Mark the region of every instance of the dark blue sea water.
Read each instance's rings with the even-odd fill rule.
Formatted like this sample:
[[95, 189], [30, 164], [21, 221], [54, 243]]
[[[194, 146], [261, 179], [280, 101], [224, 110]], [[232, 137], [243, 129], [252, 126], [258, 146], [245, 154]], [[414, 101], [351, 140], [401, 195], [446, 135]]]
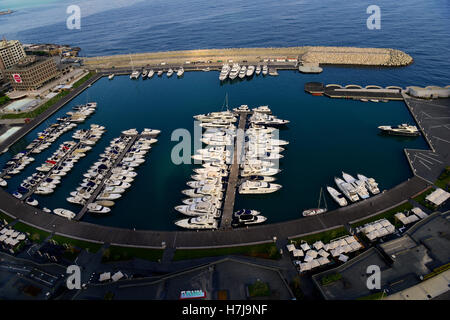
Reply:
[[[110, 215], [102, 217], [87, 214], [83, 220], [107, 225], [141, 229], [154, 229], [167, 230], [176, 229], [172, 222], [182, 216], [173, 209], [183, 198], [180, 190], [187, 189], [186, 183], [192, 173], [193, 165], [174, 165], [171, 160], [171, 152], [176, 143], [170, 140], [173, 129], [184, 128], [193, 131], [193, 115], [220, 109], [227, 93], [230, 107], [247, 104], [251, 107], [268, 104], [278, 117], [292, 121], [286, 129], [280, 131], [280, 138], [290, 141], [279, 166], [284, 170], [277, 176], [277, 182], [284, 186], [279, 192], [265, 196], [237, 196], [236, 208], [259, 208], [271, 223], [300, 217], [302, 209], [316, 206], [320, 188], [334, 184], [333, 177], [344, 171], [354, 175], [361, 173], [374, 177], [383, 189], [388, 189], [412, 176], [403, 152], [403, 148], [428, 148], [423, 138], [386, 137], [379, 134], [377, 126], [381, 124], [413, 123], [412, 118], [403, 102], [371, 103], [315, 97], [303, 92], [304, 83], [312, 79], [319, 80], [329, 79], [333, 82], [341, 82], [344, 75], [352, 77], [362, 71], [357, 69], [332, 68], [325, 73], [314, 77], [302, 75], [293, 71], [281, 71], [279, 77], [256, 77], [252, 79], [220, 85], [217, 72], [187, 72], [183, 79], [161, 77], [145, 80], [131, 81], [128, 76], [115, 77], [111, 82], [106, 78], [101, 79], [13, 147], [10, 152], [0, 157], [0, 165], [25, 147], [43, 128], [76, 105], [91, 100], [98, 102], [98, 111], [79, 127], [83, 128], [92, 123], [105, 125], [108, 131], [86, 157], [82, 159], [64, 179], [53, 195], [37, 197], [41, 204], [51, 208], [63, 207], [75, 211], [80, 209], [65, 200], [81, 181], [81, 176], [103, 151], [111, 139], [118, 136], [122, 130], [130, 128], [142, 129], [146, 127], [162, 129], [159, 141], [147, 156], [145, 164], [137, 169], [138, 176], [132, 186], [117, 203]], [[35, 157], [36, 161], [20, 175], [9, 180], [9, 191], [14, 191], [18, 184], [52, 153], [60, 142], [70, 140], [72, 131], [59, 138], [52, 147]], [[328, 196], [327, 201], [330, 209], [337, 207]], [[368, 69], [365, 73], [376, 76], [379, 71]]]
[[[89, 56], [172, 50], [241, 47], [293, 46], [314, 45], [372, 47], [388, 47], [402, 50], [414, 57], [415, 63], [409, 67], [389, 72], [388, 82], [398, 85], [449, 85], [450, 60], [447, 55], [450, 50], [450, 2], [446, 0], [405, 0], [399, 1], [381, 0], [376, 1], [366, 0], [353, 1], [331, 0], [318, 1], [312, 0], [232, 0], [224, 1], [190, 0], [109, 1], [105, 0], [13, 1], [6, 0], [5, 7], [14, 7], [17, 1], [18, 12], [0, 18], [0, 33], [25, 43], [42, 42], [71, 44], [82, 48], [82, 55]], [[81, 6], [81, 30], [68, 30], [66, 26], [66, 8], [73, 4]], [[381, 10], [381, 30], [370, 30], [366, 28], [367, 6], [377, 4]], [[346, 80], [355, 82], [360, 78], [370, 80], [362, 73], [358, 79], [352, 78]]]
[[[279, 77], [255, 77], [250, 80], [219, 84], [217, 72], [203, 73], [186, 73], [183, 79], [162, 77], [144, 81], [132, 81], [127, 77], [117, 77], [112, 81], [102, 79], [71, 102], [0, 158], [0, 164], [22, 149], [46, 126], [75, 105], [91, 100], [99, 102], [98, 110], [81, 128], [93, 123], [105, 125], [108, 131], [91, 152], [79, 162], [52, 196], [38, 198], [42, 204], [51, 208], [63, 207], [76, 211], [77, 207], [64, 201], [80, 182], [80, 177], [97, 158], [111, 139], [127, 128], [157, 128], [162, 130], [159, 141], [148, 155], [146, 163], [137, 170], [139, 174], [133, 185], [117, 203], [109, 217], [97, 217], [87, 214], [83, 220], [107, 225], [141, 229], [174, 230], [173, 220], [182, 217], [172, 208], [181, 203], [181, 192], [193, 171], [190, 165], [174, 165], [170, 160], [170, 153], [175, 143], [170, 140], [171, 131], [178, 128], [192, 129], [192, 115], [220, 109], [227, 92], [231, 108], [245, 103], [252, 107], [268, 104], [277, 116], [292, 121], [286, 130], [281, 131], [280, 138], [291, 141], [280, 164], [283, 170], [276, 181], [284, 186], [279, 192], [267, 196], [237, 197], [236, 208], [258, 208], [273, 222], [297, 218], [303, 209], [316, 206], [320, 188], [333, 183], [333, 177], [343, 170], [351, 174], [362, 173], [375, 178], [383, 189], [391, 188], [412, 175], [403, 152], [403, 148], [428, 148], [423, 139], [385, 137], [378, 134], [377, 125], [414, 122], [403, 102], [373, 103], [313, 97], [303, 91], [304, 83], [310, 81], [345, 84], [410, 85], [448, 85], [450, 65], [448, 54], [450, 47], [449, 27], [450, 5], [446, 0], [426, 1], [406, 0], [401, 3], [383, 0], [377, 2], [382, 11], [381, 30], [367, 30], [366, 25], [366, 9], [373, 1], [275, 1], [259, 0], [218, 2], [202, 0], [187, 1], [161, 0], [148, 1], [62, 0], [18, 6], [18, 12], [0, 18], [0, 33], [24, 43], [40, 42], [65, 43], [82, 47], [82, 55], [90, 56], [152, 51], [213, 48], [322, 45], [397, 48], [414, 57], [414, 64], [404, 68], [354, 68], [326, 67], [321, 75], [304, 75], [291, 71], [281, 71]], [[10, 180], [9, 190], [14, 191], [18, 184], [53, 152], [57, 144], [70, 139], [72, 131], [59, 138], [52, 147], [36, 157], [36, 161], [19, 176]], [[72, 4], [80, 5], [82, 12], [81, 30], [66, 30], [66, 7]], [[335, 207], [331, 199], [327, 198], [329, 207]]]

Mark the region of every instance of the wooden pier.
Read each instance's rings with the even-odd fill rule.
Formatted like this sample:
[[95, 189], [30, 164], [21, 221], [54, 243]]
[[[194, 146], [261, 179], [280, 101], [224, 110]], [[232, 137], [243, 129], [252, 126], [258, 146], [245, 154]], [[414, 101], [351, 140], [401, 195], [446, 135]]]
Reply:
[[116, 168], [117, 166], [121, 161], [125, 155], [129, 150], [137, 139], [142, 135], [138, 134], [133, 136], [132, 137], [132, 138], [122, 152], [118, 157], [107, 173], [106, 173], [98, 186], [95, 190], [92, 195], [86, 202], [82, 209], [79, 212], [74, 219], [75, 220], [81, 220], [84, 215], [87, 211], [87, 206], [95, 200], [103, 188], [105, 183], [110, 177], [112, 174], [112, 169]]
[[244, 145], [244, 134], [247, 118], [247, 117], [250, 112], [240, 112], [239, 124], [237, 132], [236, 139], [234, 146], [233, 158], [230, 171], [228, 180], [228, 184], [226, 192], [222, 215], [220, 226], [221, 229], [230, 229], [231, 225], [234, 208], [235, 199], [236, 195], [236, 189], [238, 181], [239, 171], [241, 161], [240, 160], [243, 153]]

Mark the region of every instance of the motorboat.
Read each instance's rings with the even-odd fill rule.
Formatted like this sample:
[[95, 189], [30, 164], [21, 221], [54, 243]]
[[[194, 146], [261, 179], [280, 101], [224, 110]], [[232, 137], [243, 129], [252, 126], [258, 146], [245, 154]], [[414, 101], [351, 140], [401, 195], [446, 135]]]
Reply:
[[248, 106], [249, 105], [242, 105], [238, 107], [233, 109], [234, 112], [250, 112], [250, 110]]
[[331, 197], [342, 207], [347, 205], [348, 203], [344, 196], [339, 192], [335, 189], [331, 187], [327, 186], [327, 190]]
[[99, 200], [115, 200], [120, 198], [121, 196], [121, 194], [113, 193], [103, 192], [99, 195], [98, 195], [96, 199]]
[[218, 225], [217, 221], [214, 217], [206, 215], [202, 215], [204, 216], [200, 216], [186, 219], [182, 219], [175, 222], [175, 226], [176, 225], [183, 228], [190, 229], [217, 229]]
[[140, 72], [136, 70], [132, 72], [130, 76], [130, 79], [138, 79], [140, 75]]
[[215, 217], [219, 217], [220, 216], [220, 212], [218, 210], [216, 206], [209, 202], [198, 202], [191, 205], [181, 205], [174, 207], [176, 208], [174, 209], [183, 214], [190, 216], [211, 215]]
[[253, 75], [255, 71], [255, 66], [251, 65], [249, 66], [248, 67], [246, 72], [246, 76], [249, 77], [253, 76]]
[[105, 213], [109, 213], [111, 210], [110, 208], [106, 207], [94, 202], [87, 205], [88, 212], [93, 213], [101, 213], [101, 214]]
[[221, 71], [219, 75], [219, 80], [222, 81], [226, 80], [229, 74], [231, 69], [229, 65], [230, 64], [224, 64], [222, 67]]
[[344, 172], [342, 172], [343, 177], [345, 181], [353, 186], [356, 190], [361, 199], [366, 199], [370, 196], [365, 186], [365, 183], [355, 179], [354, 177]]
[[272, 112], [270, 108], [266, 105], [267, 106], [260, 106], [251, 110], [254, 112], [266, 114], [271, 114]]
[[359, 197], [356, 190], [353, 186], [339, 178], [335, 177], [334, 179], [337, 186], [341, 191], [351, 202], [355, 202], [359, 200]]
[[163, 73], [163, 70], [159, 70], [157, 73], [158, 76], [161, 77]]
[[184, 75], [184, 71], [183, 67], [180, 67], [180, 69], [178, 69], [177, 73], [177, 77], [182, 77]]
[[261, 66], [259, 65], [257, 65], [255, 72], [256, 75], [259, 75], [261, 72]]
[[0, 187], [6, 187], [7, 185], [7, 181], [2, 178], [0, 178]]
[[37, 200], [31, 197], [30, 197], [26, 199], [26, 203], [31, 206], [37, 206], [39, 204]]
[[221, 198], [222, 188], [217, 188], [213, 186], [209, 185], [207, 185], [200, 188], [183, 190], [182, 193], [186, 196], [195, 198], [196, 197], [202, 197], [206, 195], [211, 195], [220, 196]]
[[262, 73], [265, 77], [268, 73], [268, 66], [267, 65], [263, 65], [262, 72]]
[[243, 79], [246, 75], [246, 74], [247, 67], [246, 66], [242, 66], [239, 72], [239, 78]]
[[144, 129], [141, 133], [141, 135], [156, 135], [160, 134], [161, 131], [156, 129], [154, 129], [144, 128]]
[[260, 181], [244, 181], [239, 187], [239, 193], [242, 194], [261, 194], [272, 193], [278, 191], [282, 186], [278, 184], [271, 183]]
[[144, 69], [142, 71], [142, 79], [146, 79], [148, 74], [148, 70]]
[[115, 186], [107, 186], [104, 188], [104, 192], [109, 193], [119, 193], [117, 194], [123, 193], [126, 191], [124, 190], [126, 189]]
[[371, 178], [367, 178], [367, 177], [361, 174], [357, 174], [358, 180], [364, 182], [367, 189], [374, 195], [381, 193], [378, 187], [378, 183], [376, 183], [375, 179]]
[[168, 70], [166, 75], [167, 75], [168, 78], [172, 76], [174, 72], [173, 69], [169, 68], [169, 70]]
[[148, 72], [147, 77], [149, 79], [153, 77], [155, 73], [153, 69], [152, 69]]
[[69, 203], [81, 205], [85, 205], [86, 201], [86, 200], [81, 197], [77, 196], [75, 197], [69, 197], [65, 199], [69, 202]]
[[260, 214], [260, 211], [248, 209], [241, 209], [237, 211], [232, 215], [235, 217], [239, 217], [239, 216], [244, 214], [249, 215], [253, 215], [255, 216]]
[[265, 176], [253, 175], [255, 176], [251, 176], [245, 177], [245, 180], [254, 181], [272, 182], [276, 180], [276, 178], [271, 176]]
[[406, 124], [401, 124], [396, 127], [388, 126], [379, 126], [378, 129], [379, 129], [384, 133], [386, 133], [392, 135], [412, 136], [416, 136], [420, 135], [420, 133], [416, 126], [414, 126]]
[[112, 80], [114, 78], [115, 74], [110, 74], [108, 77], [109, 80]]
[[53, 212], [58, 215], [66, 218], [70, 220], [71, 219], [73, 219], [76, 215], [76, 214], [69, 210], [60, 208], [56, 208], [58, 209], [54, 209]]
[[245, 166], [243, 170], [241, 170], [241, 176], [243, 177], [247, 177], [256, 175], [261, 176], [272, 176], [281, 172], [281, 169], [263, 167], [261, 166]]
[[232, 68], [231, 69], [229, 74], [229, 78], [232, 80], [236, 78], [239, 75], [241, 68], [238, 64], [233, 64]]
[[265, 217], [260, 215], [256, 215], [243, 213], [237, 216], [234, 216], [231, 223], [232, 227], [239, 227], [248, 225], [259, 224], [264, 222], [268, 219]]

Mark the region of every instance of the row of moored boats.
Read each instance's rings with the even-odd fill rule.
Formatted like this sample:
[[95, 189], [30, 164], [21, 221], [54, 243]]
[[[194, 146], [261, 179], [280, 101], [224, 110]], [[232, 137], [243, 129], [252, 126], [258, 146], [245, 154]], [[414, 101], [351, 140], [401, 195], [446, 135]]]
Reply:
[[[160, 77], [164, 74], [164, 70], [159, 70], [155, 72], [153, 69], [142, 69], [142, 71], [136, 70], [132, 71], [130, 75], [130, 79], [135, 80], [139, 79], [139, 78], [142, 74], [142, 79], [151, 79], [155, 74]], [[181, 67], [175, 70], [171, 68], [167, 69], [166, 75], [169, 79], [173, 74], [176, 74], [178, 78], [183, 76], [185, 71], [183, 67]], [[109, 78], [111, 80], [113, 79], [115, 75], [110, 73]]]
[[258, 75], [262, 73], [264, 76], [268, 74], [271, 75], [278, 75], [270, 70], [266, 64], [262, 65], [257, 65], [256, 67], [253, 65], [242, 65], [242, 66], [237, 63], [235, 63], [231, 66], [227, 63], [223, 65], [219, 75], [219, 80], [222, 81], [226, 80], [228, 78], [232, 80], [236, 79], [238, 76], [241, 80], [246, 77], [251, 77], [255, 74]]
[[[122, 132], [121, 136], [112, 140], [98, 159], [83, 176], [84, 177], [82, 181], [75, 191], [72, 191], [67, 199], [68, 202], [86, 207], [88, 212], [104, 214], [110, 212], [115, 200], [119, 199], [122, 195], [131, 185], [137, 175], [135, 169], [146, 161], [144, 158], [151, 148], [151, 145], [157, 142], [156, 136], [161, 132], [159, 130], [151, 129], [146, 129], [139, 134], [136, 129], [130, 129]], [[131, 146], [128, 145], [135, 139]], [[95, 193], [97, 193], [93, 199]]]

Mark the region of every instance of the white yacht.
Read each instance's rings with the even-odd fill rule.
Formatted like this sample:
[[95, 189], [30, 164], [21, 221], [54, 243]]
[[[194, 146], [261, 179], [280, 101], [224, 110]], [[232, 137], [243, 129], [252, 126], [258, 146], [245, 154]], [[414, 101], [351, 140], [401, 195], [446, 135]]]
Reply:
[[243, 213], [237, 216], [234, 216], [231, 223], [232, 227], [239, 227], [248, 225], [259, 224], [264, 222], [268, 219], [265, 217], [260, 215], [256, 215]]
[[271, 114], [272, 112], [268, 105], [264, 106], [260, 106], [256, 108], [255, 107], [252, 111], [254, 112], [266, 114]]
[[226, 78], [227, 78], [229, 74], [231, 69], [229, 65], [230, 64], [224, 64], [219, 75], [219, 80], [222, 81], [226, 80]]
[[181, 213], [190, 216], [211, 215], [215, 217], [219, 217], [220, 216], [220, 212], [218, 211], [216, 206], [209, 202], [199, 202], [189, 205], [180, 205], [175, 207], [176, 210]]
[[378, 183], [376, 183], [375, 179], [371, 178], [367, 178], [367, 177], [361, 174], [357, 174], [358, 180], [364, 182], [365, 184], [365, 185], [370, 192], [374, 195], [381, 193], [378, 187]]
[[190, 229], [217, 229], [218, 225], [217, 221], [214, 217], [206, 215], [202, 215], [204, 216], [200, 216], [176, 221], [175, 224], [180, 227]]
[[178, 68], [177, 75], [177, 77], [182, 77], [184, 74], [184, 68], [182, 67], [181, 66], [179, 70]]
[[168, 78], [172, 76], [174, 72], [173, 69], [169, 68], [169, 70], [167, 72], [167, 76]]
[[163, 70], [159, 70], [157, 73], [158, 76], [161, 77], [164, 71]]
[[262, 73], [264, 76], [268, 74], [268, 66], [267, 65], [263, 65], [262, 72]]
[[401, 124], [396, 127], [388, 126], [379, 126], [378, 128], [384, 133], [395, 135], [412, 136], [416, 136], [420, 135], [420, 133], [416, 126], [414, 126], [406, 124]]
[[238, 64], [233, 64], [232, 68], [231, 69], [229, 74], [229, 78], [232, 80], [236, 78], [239, 75], [241, 68]]
[[239, 78], [243, 79], [246, 75], [247, 68], [246, 66], [242, 66], [239, 73]]
[[258, 64], [255, 71], [256, 75], [259, 75], [261, 72], [261, 66], [259, 65]]
[[114, 78], [115, 74], [113, 73], [109, 75], [108, 78], [110, 80], [112, 80]]
[[153, 69], [152, 69], [148, 72], [147, 77], [149, 79], [153, 77], [155, 73]]
[[250, 110], [248, 106], [249, 105], [242, 105], [238, 107], [233, 109], [234, 112], [249, 112]]
[[76, 214], [69, 210], [60, 208], [56, 208], [58, 209], [54, 209], [53, 212], [58, 215], [64, 217], [68, 219], [73, 219], [76, 215]]
[[99, 200], [115, 200], [121, 197], [121, 194], [112, 193], [104, 192], [103, 192], [99, 195], [98, 195], [96, 199]]
[[355, 202], [359, 200], [359, 197], [356, 190], [353, 186], [339, 178], [335, 177], [334, 179], [337, 186], [341, 191], [351, 202]]
[[148, 70], [144, 69], [142, 71], [142, 79], [146, 79], [148, 74]]
[[361, 198], [362, 199], [366, 199], [370, 196], [365, 186], [364, 187], [364, 182], [359, 181], [357, 180], [352, 176], [344, 172], [342, 172], [342, 173], [344, 180], [355, 188], [358, 194]]
[[278, 191], [281, 187], [281, 185], [277, 184], [258, 181], [244, 181], [239, 187], [239, 193], [242, 194], [261, 194], [272, 193]]
[[87, 205], [88, 212], [95, 213], [108, 213], [112, 210], [110, 208], [106, 207], [94, 202]]
[[252, 176], [248, 176], [242, 179], [252, 181], [273, 182], [277, 179], [275, 177], [269, 176], [261, 176], [256, 175]]
[[140, 72], [136, 70], [132, 72], [130, 76], [130, 79], [138, 79], [140, 75]]
[[218, 188], [214, 186], [208, 185], [207, 185], [200, 188], [183, 190], [182, 193], [187, 196], [192, 197], [204, 197], [205, 195], [209, 195], [220, 196], [222, 193], [222, 188]]
[[254, 74], [255, 70], [255, 66], [251, 65], [249, 66], [248, 67], [246, 72], [246, 76], [248, 77], [250, 77]]
[[256, 175], [261, 176], [272, 176], [282, 171], [280, 169], [263, 167], [261, 166], [245, 166], [241, 172], [241, 176], [243, 177], [247, 177]]
[[342, 194], [335, 189], [331, 187], [327, 186], [327, 190], [332, 198], [342, 207], [347, 205], [348, 204], [346, 199], [342, 195]]

